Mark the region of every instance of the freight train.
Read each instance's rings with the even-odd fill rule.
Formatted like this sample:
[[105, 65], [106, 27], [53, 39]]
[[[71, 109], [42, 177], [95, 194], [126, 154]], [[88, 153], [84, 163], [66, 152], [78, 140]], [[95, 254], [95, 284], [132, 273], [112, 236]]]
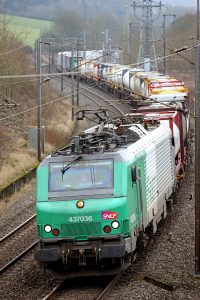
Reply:
[[[74, 137], [68, 146], [53, 153], [44, 159], [37, 169], [37, 182], [36, 205], [37, 223], [39, 242], [35, 257], [42, 267], [73, 276], [114, 274], [130, 265], [131, 261], [137, 253], [142, 251], [150, 235], [156, 233], [158, 222], [166, 217], [168, 210], [176, 196], [177, 189], [184, 176], [185, 168], [190, 155], [189, 142], [189, 116], [187, 111], [176, 105], [168, 106], [162, 104], [134, 109], [128, 114], [112, 121], [105, 110], [97, 110], [94, 115], [99, 118], [99, 124], [85, 131]], [[80, 111], [77, 115], [79, 120], [93, 111]]]
[[[86, 51], [69, 51], [59, 52], [57, 55], [57, 69], [60, 73], [61, 71], [65, 72], [68, 72], [73, 69], [77, 68], [77, 65], [81, 63], [84, 59], [84, 62], [95, 61], [102, 62], [107, 55], [104, 50], [88, 50]], [[109, 60], [114, 63], [121, 61], [122, 51], [118, 49], [111, 49], [108, 51], [109, 55]]]
[[102, 52], [95, 51], [97, 52], [88, 51], [87, 61], [81, 58], [77, 67], [77, 60], [72, 60], [70, 53], [64, 52], [65, 61], [62, 68], [60, 64], [61, 58], [61, 53], [58, 53], [57, 68], [60, 71], [68, 72], [71, 70], [75, 70], [79, 72], [81, 79], [91, 83], [95, 82], [100, 86], [122, 98], [131, 99], [135, 101], [132, 103], [137, 105], [140, 103], [134, 100], [149, 99], [155, 102], [167, 102], [175, 103], [183, 107], [188, 99], [188, 88], [183, 81], [177, 79], [171, 76], [156, 72], [148, 72], [140, 68], [135, 68], [130, 65], [125, 65], [109, 63], [103, 63], [97, 57], [101, 57]]

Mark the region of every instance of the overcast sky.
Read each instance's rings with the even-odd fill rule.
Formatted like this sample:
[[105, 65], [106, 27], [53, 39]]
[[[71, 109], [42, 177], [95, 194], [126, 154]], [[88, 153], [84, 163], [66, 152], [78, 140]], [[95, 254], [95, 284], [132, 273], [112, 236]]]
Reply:
[[161, 0], [162, 4], [166, 4], [165, 5], [169, 4], [171, 7], [171, 5], [173, 6], [177, 5], [179, 6], [192, 7], [196, 7], [197, 5], [197, 0], [188, 0], [190, 1], [186, 0]]

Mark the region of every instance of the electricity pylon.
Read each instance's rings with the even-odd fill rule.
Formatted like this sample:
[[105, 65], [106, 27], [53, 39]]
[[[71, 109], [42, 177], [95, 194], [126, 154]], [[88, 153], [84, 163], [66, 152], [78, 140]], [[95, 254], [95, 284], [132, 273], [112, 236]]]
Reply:
[[134, 14], [137, 20], [138, 19], [140, 23], [140, 36], [139, 40], [140, 44], [139, 49], [137, 63], [139, 64], [144, 63], [144, 68], [147, 70], [157, 70], [157, 65], [155, 47], [155, 43], [153, 27], [153, 22], [160, 16], [162, 4], [151, 0], [144, 0], [140, 1], [134, 1], [132, 5], [134, 10]]

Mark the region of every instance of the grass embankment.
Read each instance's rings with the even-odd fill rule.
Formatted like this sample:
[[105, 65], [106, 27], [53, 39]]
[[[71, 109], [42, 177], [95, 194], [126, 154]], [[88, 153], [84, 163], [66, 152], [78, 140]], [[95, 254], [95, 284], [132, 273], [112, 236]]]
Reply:
[[3, 164], [0, 170], [0, 190], [6, 187], [12, 182], [20, 177], [24, 175], [29, 171], [35, 166], [37, 165], [36, 155], [35, 155], [34, 151], [28, 150], [22, 150], [21, 152], [19, 147], [16, 152], [13, 152], [9, 153], [6, 164]]
[[[25, 174], [37, 164], [37, 152], [29, 148], [29, 128], [37, 125], [37, 112], [36, 101], [37, 97], [36, 88], [36, 80], [24, 78], [21, 81], [19, 78], [9, 79], [0, 79], [0, 100], [4, 105], [0, 111], [0, 190]], [[48, 29], [52, 24], [46, 21], [1, 15], [0, 30], [0, 53], [2, 53], [0, 60], [0, 65], [1, 75], [26, 74], [35, 74], [35, 69], [32, 63], [32, 57], [26, 53], [22, 45], [33, 42], [39, 36], [41, 31]], [[45, 84], [42, 86], [41, 109], [41, 125], [45, 127], [45, 156], [49, 153], [65, 142], [73, 129], [73, 123], [71, 119], [71, 106], [67, 98], [50, 84]], [[10, 33], [11, 29], [15, 33]], [[16, 102], [16, 106], [12, 105]]]
[[6, 15], [6, 22], [8, 22], [8, 29], [16, 34], [21, 41], [25, 44], [29, 45], [32, 47], [34, 46], [34, 42], [38, 39], [41, 33], [48, 31], [51, 27], [53, 23], [49, 21], [42, 20], [29, 18], [21, 17], [16, 16]]
[[[16, 192], [11, 195], [9, 195], [9, 196], [2, 199], [1, 198], [0, 205], [0, 216], [3, 216], [6, 211], [15, 203], [19, 201], [21, 200], [19, 199], [23, 199], [24, 195], [28, 194], [29, 192], [29, 197], [31, 197], [35, 203], [35, 195], [34, 191], [35, 189], [34, 187], [35, 183], [35, 179], [32, 179], [29, 183], [21, 187], [22, 188], [18, 191], [14, 191]], [[33, 190], [32, 195], [30, 195], [30, 191]]]
[[[61, 145], [65, 143], [72, 132], [74, 128], [74, 124], [71, 118], [71, 106], [69, 102], [66, 98], [58, 102], [52, 103], [51, 104], [51, 100], [59, 98], [59, 94], [55, 91], [48, 97], [43, 97], [43, 103], [48, 103], [42, 110], [42, 123], [45, 127], [45, 144], [44, 146], [45, 152], [43, 156], [47, 155]], [[15, 136], [9, 141], [5, 141], [4, 145], [4, 149], [0, 149], [2, 158], [0, 165], [0, 190], [7, 186], [12, 182], [16, 180], [20, 177], [24, 175], [34, 167], [37, 165], [37, 153], [32, 149], [28, 148], [28, 133], [29, 127], [26, 128], [26, 133], [21, 136]], [[36, 110], [34, 113], [30, 114], [28, 124], [30, 126], [36, 126]], [[45, 91], [48, 93], [48, 90]]]

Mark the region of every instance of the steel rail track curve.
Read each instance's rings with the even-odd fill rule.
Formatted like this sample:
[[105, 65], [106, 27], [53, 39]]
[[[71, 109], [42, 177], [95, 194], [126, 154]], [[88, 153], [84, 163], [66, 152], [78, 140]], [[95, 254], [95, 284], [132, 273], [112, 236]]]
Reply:
[[51, 292], [42, 299], [43, 300], [48, 300], [52, 299], [52, 298], [62, 285], [63, 285], [67, 278], [64, 278], [61, 282], [56, 285], [58, 286], [55, 286]]
[[124, 273], [127, 269], [120, 271], [111, 281], [101, 293], [95, 300], [102, 300], [107, 299], [105, 298], [109, 295], [108, 294], [116, 284], [120, 280]]
[[[124, 270], [120, 272], [115, 276], [114, 277], [109, 283], [97, 297], [95, 300], [102, 300], [107, 298], [108, 294], [116, 284], [121, 278], [122, 277], [124, 273], [127, 269]], [[50, 300], [55, 298], [56, 292], [58, 292], [61, 287], [65, 282], [67, 279], [67, 277], [65, 277], [62, 281], [55, 286], [50, 293], [45, 296], [42, 300]]]
[[[105, 97], [98, 94], [91, 90], [92, 87], [94, 87], [94, 88], [98, 86], [98, 83], [94, 83], [96, 84], [90, 85], [92, 86], [88, 85], [88, 88], [86, 84], [81, 84], [84, 88], [84, 90], [80, 90], [82, 91], [78, 92], [82, 95], [87, 97], [99, 107], [103, 107], [106, 105], [100, 105], [98, 101], [94, 100], [91, 96], [85, 94], [88, 93], [94, 95], [99, 98], [108, 103], [108, 106], [112, 106], [113, 107], [123, 116], [124, 114], [123, 110], [119, 108], [120, 107], [113, 103], [115, 101], [119, 102], [120, 105], [130, 105], [130, 100], [129, 103], [120, 103], [120, 99], [116, 98], [116, 100], [109, 100], [105, 98]], [[70, 86], [71, 86], [71, 82], [70, 79], [66, 78], [64, 78], [64, 81], [65, 85]], [[115, 113], [116, 115], [116, 112], [112, 112]], [[58, 80], [57, 77], [56, 79]], [[106, 90], [105, 92], [107, 92]], [[75, 92], [76, 94], [76, 91]]]
[[4, 266], [0, 269], [0, 275], [2, 274], [18, 261], [28, 253], [34, 248], [37, 246], [39, 240], [37, 240], [22, 252], [19, 255], [9, 262]]
[[4, 242], [6, 240], [15, 233], [17, 232], [24, 227], [33, 220], [35, 219], [36, 215], [35, 213], [33, 216], [32, 216], [24, 222], [17, 227], [2, 238], [0, 239], [0, 243]]
[[[124, 113], [116, 104], [112, 103], [112, 100], [105, 99], [105, 97], [101, 96], [94, 92], [89, 90], [85, 90], [87, 91], [84, 91], [84, 96], [85, 94], [86, 93], [90, 93], [96, 96], [97, 97], [101, 98], [102, 100], [110, 104], [108, 105], [111, 106], [115, 108], [123, 117]], [[86, 96], [90, 99], [93, 100], [90, 96]], [[101, 105], [97, 104], [101, 107], [103, 106]]]

